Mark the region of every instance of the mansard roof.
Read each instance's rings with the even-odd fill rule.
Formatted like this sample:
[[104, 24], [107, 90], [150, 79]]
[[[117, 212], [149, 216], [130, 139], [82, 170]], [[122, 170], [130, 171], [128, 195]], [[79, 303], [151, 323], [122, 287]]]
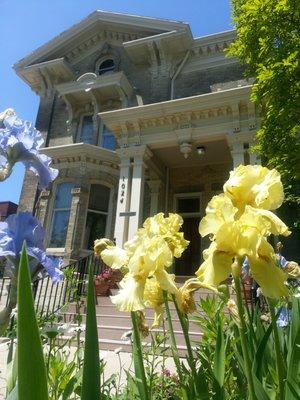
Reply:
[[[40, 47], [24, 58], [19, 61], [14, 65], [14, 69], [18, 71], [30, 65], [36, 64], [66, 56], [68, 53], [72, 54], [72, 50], [81, 42], [93, 40], [93, 33], [96, 31], [106, 30], [118, 32], [123, 42], [140, 39], [145, 37], [158, 35], [164, 33], [173, 31], [180, 32], [186, 32], [191, 35], [189, 24], [183, 22], [164, 19], [137, 16], [126, 14], [108, 12], [97, 10], [89, 15], [84, 19]], [[83, 47], [86, 44], [82, 43]]]

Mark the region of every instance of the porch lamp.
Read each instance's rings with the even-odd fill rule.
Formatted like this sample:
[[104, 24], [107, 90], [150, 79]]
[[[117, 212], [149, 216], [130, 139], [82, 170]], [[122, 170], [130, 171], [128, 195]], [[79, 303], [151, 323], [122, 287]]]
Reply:
[[205, 154], [205, 147], [203, 146], [197, 146], [197, 151], [198, 155], [202, 156], [203, 155]]

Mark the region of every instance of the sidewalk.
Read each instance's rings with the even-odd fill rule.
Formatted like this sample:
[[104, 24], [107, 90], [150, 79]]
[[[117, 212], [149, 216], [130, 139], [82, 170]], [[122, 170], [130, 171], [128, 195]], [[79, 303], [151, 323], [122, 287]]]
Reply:
[[[118, 374], [120, 370], [120, 360], [121, 362], [121, 371], [120, 386], [124, 385], [126, 381], [126, 371], [130, 370], [134, 375], [133, 370], [132, 355], [129, 353], [122, 352], [121, 347], [119, 353], [114, 351], [100, 351], [100, 356], [106, 363], [104, 375], [105, 380], [109, 378], [113, 374]], [[8, 344], [3, 342], [0, 346], [0, 400], [5, 400], [6, 384], [6, 363], [8, 351]], [[169, 357], [165, 361], [165, 368], [170, 370], [173, 374], [175, 371], [175, 367], [173, 359]], [[75, 352], [76, 348], [74, 346], [70, 348]]]

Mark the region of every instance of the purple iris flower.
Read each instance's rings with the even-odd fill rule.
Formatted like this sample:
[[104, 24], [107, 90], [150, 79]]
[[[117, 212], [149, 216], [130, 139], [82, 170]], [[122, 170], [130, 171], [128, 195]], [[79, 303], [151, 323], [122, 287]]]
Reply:
[[11, 265], [13, 274], [18, 266], [23, 242], [26, 241], [26, 248], [29, 259], [29, 265], [32, 277], [36, 276], [37, 273], [41, 272], [43, 266], [51, 277], [54, 283], [59, 282], [61, 279], [63, 274], [60, 269], [63, 263], [61, 258], [47, 256], [45, 250], [43, 242], [44, 242], [45, 232], [39, 221], [28, 212], [19, 212], [21, 213], [11, 215], [4, 222], [0, 222], [0, 256], [5, 256]]
[[28, 121], [23, 121], [11, 113], [2, 120], [2, 129], [0, 126], [0, 169], [4, 170], [2, 181], [10, 175], [13, 165], [18, 162], [22, 162], [26, 168], [32, 171], [39, 176], [39, 187], [42, 189], [48, 187], [49, 183], [55, 179], [58, 174], [58, 170], [50, 167], [51, 162], [51, 158], [43, 154], [39, 154], [39, 150], [44, 141], [39, 131]]

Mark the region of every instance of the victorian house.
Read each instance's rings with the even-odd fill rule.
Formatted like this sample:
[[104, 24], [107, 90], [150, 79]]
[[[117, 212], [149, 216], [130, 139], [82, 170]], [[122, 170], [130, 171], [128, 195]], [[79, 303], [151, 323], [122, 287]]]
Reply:
[[53, 158], [54, 167], [59, 169], [59, 176], [49, 190], [38, 192], [36, 178], [29, 172], [25, 175], [19, 209], [34, 211], [47, 230], [47, 248], [49, 253], [75, 259], [90, 253], [95, 239], [105, 236], [115, 240], [119, 246], [132, 237], [145, 218], [158, 212], [176, 212], [183, 216], [185, 237], [192, 242], [174, 268], [177, 275], [191, 275], [201, 262], [201, 250], [207, 247], [207, 241], [200, 238], [198, 231], [199, 221], [210, 198], [221, 191], [231, 169], [239, 164], [260, 162], [249, 150], [259, 123], [259, 116], [249, 98], [251, 83], [243, 77], [243, 69], [236, 59], [226, 57], [224, 51], [235, 38], [233, 30], [194, 39], [188, 23], [152, 18], [96, 11], [86, 18], [41, 47], [14, 65], [15, 72], [41, 97], [36, 126], [45, 137], [44, 153]]

